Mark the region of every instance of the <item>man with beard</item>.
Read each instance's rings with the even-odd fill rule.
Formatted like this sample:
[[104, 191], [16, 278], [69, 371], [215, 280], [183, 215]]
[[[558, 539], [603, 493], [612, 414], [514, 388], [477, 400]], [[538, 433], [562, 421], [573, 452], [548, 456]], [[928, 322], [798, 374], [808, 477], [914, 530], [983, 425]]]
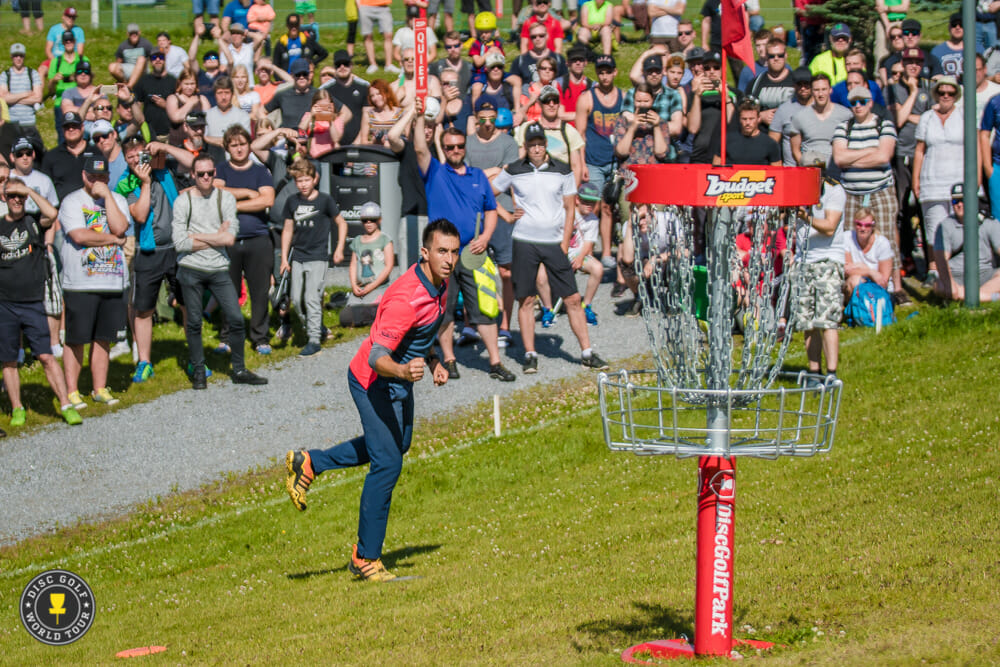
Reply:
[[[417, 97], [413, 137], [414, 147], [427, 194], [429, 220], [443, 218], [454, 221], [460, 233], [461, 246], [474, 255], [482, 255], [486, 251], [497, 224], [496, 202], [490, 182], [482, 170], [469, 166], [466, 162], [466, 135], [455, 127], [444, 131], [440, 141], [445, 154], [444, 165], [432, 156], [426, 138], [423, 100]], [[457, 379], [459, 374], [453, 349], [454, 311], [457, 304], [458, 290], [462, 292], [470, 324], [476, 327], [488, 353], [491, 378], [506, 382], [517, 378], [500, 363], [497, 325], [494, 319], [482, 314], [478, 305], [478, 290], [473, 272], [460, 264], [456, 267], [454, 284], [449, 288], [448, 305], [439, 334], [443, 363], [450, 378]]]

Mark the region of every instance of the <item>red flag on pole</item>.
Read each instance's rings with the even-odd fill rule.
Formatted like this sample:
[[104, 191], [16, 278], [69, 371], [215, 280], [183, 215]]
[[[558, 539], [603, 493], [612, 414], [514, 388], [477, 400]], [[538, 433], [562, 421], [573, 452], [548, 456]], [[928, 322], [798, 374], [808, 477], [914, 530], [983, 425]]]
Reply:
[[744, 6], [745, 0], [721, 0], [721, 34], [723, 49], [728, 56], [741, 60], [748, 66], [754, 69], [754, 53], [752, 45], [752, 38], [748, 25], [748, 20]]
[[421, 6], [419, 17], [414, 20], [415, 58], [415, 95], [425, 101], [428, 90], [427, 31], [426, 9]]

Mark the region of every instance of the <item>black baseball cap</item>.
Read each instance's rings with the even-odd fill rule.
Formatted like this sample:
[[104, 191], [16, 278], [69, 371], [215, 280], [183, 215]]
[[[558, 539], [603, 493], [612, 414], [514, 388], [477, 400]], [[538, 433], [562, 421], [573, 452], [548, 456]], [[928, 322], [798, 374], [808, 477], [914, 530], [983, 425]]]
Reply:
[[61, 40], [63, 42], [76, 42], [75, 36], [72, 30], [67, 30], [62, 33]]
[[205, 113], [200, 110], [191, 110], [185, 117], [185, 123], [191, 126], [202, 126], [206, 125]]
[[83, 119], [76, 111], [71, 111], [64, 114], [62, 122], [62, 126], [64, 127], [68, 125], [83, 125]]
[[901, 30], [906, 31], [910, 31], [920, 33], [922, 30], [922, 24], [917, 20], [912, 18], [908, 18], [903, 20], [900, 26]]
[[342, 49], [335, 52], [333, 56], [333, 62], [335, 66], [342, 64], [352, 65], [352, 60], [350, 55], [347, 51]]
[[86, 173], [96, 175], [106, 175], [109, 173], [107, 159], [101, 154], [86, 154], [84, 157], [83, 169]]
[[603, 54], [596, 57], [594, 62], [595, 70], [606, 69], [616, 69], [616, 63], [615, 58], [611, 55], [605, 55]]
[[661, 55], [649, 55], [643, 62], [643, 71], [658, 70], [663, 70], [663, 63]]
[[793, 83], [797, 84], [804, 83], [811, 83], [812, 79], [812, 72], [806, 67], [799, 67], [793, 70], [791, 75]]
[[83, 73], [92, 74], [92, 71], [90, 61], [82, 60], [76, 64], [75, 70], [75, 74]]
[[524, 134], [524, 142], [525, 144], [534, 139], [545, 139], [546, 137], [545, 131], [538, 122], [534, 122], [526, 126]]

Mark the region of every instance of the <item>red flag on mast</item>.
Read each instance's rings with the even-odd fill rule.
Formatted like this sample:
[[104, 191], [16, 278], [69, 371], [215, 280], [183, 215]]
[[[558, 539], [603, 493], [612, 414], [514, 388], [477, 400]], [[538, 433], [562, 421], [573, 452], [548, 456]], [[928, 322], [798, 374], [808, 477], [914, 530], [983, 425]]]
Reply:
[[744, 6], [745, 0], [721, 0], [721, 32], [722, 44], [724, 52], [731, 57], [740, 59], [753, 70], [755, 61], [752, 40], [748, 25], [748, 20]]

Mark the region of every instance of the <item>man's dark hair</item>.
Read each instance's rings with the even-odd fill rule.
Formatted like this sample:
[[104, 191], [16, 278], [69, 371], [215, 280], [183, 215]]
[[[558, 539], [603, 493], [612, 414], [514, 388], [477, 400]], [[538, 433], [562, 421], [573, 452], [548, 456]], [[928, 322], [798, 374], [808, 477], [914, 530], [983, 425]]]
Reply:
[[442, 137], [442, 141], [446, 135], [456, 136], [462, 138], [463, 140], [466, 139], [466, 134], [454, 125], [443, 130]]
[[217, 77], [213, 84], [213, 91], [217, 91], [221, 89], [225, 89], [235, 93], [235, 88], [230, 77], [224, 74]]
[[297, 13], [292, 13], [287, 16], [286, 21], [286, 27], [292, 27], [293, 25], [296, 27], [300, 27], [301, 23], [301, 19]]
[[422, 244], [424, 248], [430, 249], [429, 245], [435, 232], [440, 233], [446, 236], [452, 236], [460, 239], [459, 231], [456, 226], [450, 221], [444, 218], [439, 218], [429, 223], [425, 229], [422, 236]]
[[213, 158], [206, 152], [202, 152], [197, 155], [193, 160], [191, 168], [192, 172], [196, 171], [197, 168], [196, 165], [201, 162], [207, 162], [211, 165], [214, 170], [215, 166], [215, 163]]
[[820, 72], [812, 76], [811, 83], [819, 81], [825, 81], [832, 86], [831, 78], [826, 73]]
[[249, 144], [251, 141], [251, 137], [249, 133], [242, 125], [234, 124], [225, 130], [223, 137], [223, 146], [227, 148], [235, 138], [240, 137], [244, 138]]

